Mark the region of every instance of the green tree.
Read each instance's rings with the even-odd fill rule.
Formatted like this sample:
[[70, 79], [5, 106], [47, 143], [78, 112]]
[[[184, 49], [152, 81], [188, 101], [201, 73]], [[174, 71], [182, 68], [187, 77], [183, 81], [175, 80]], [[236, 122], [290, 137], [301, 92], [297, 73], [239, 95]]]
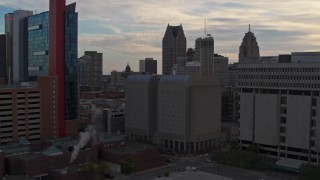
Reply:
[[109, 170], [109, 164], [107, 162], [103, 161], [99, 163], [98, 168], [97, 170], [100, 175], [104, 176], [104, 174], [106, 174]]
[[97, 172], [97, 165], [91, 162], [87, 162], [81, 166], [80, 171], [86, 173], [90, 174], [94, 174], [94, 176]]
[[134, 167], [135, 167], [133, 159], [129, 154], [128, 156], [127, 156], [123, 159], [121, 163], [122, 171], [124, 174], [128, 175], [133, 173], [134, 171]]

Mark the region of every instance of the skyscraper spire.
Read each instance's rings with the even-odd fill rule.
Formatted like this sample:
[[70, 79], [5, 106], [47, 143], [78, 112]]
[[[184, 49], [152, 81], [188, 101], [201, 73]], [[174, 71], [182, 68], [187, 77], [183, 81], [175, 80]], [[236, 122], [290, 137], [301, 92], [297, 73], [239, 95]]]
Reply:
[[249, 23], [249, 32], [251, 32], [251, 25]]

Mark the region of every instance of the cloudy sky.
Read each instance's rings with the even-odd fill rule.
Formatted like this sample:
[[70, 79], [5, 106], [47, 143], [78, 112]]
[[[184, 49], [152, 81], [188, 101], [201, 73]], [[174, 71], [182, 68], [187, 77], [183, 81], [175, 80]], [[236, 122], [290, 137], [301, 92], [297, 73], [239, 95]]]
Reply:
[[[320, 51], [320, 0], [223, 0], [164, 0], [160, 1], [148, 0], [67, 0], [67, 4], [76, 1], [79, 14], [79, 46], [78, 55], [81, 56], [85, 50], [95, 50], [104, 54], [104, 74], [109, 74], [113, 70], [123, 70], [128, 62], [133, 70], [138, 70], [138, 60], [147, 57], [152, 57], [158, 60], [158, 72], [161, 72], [161, 54], [162, 38], [168, 23], [172, 25], [182, 24], [187, 38], [188, 47], [194, 47], [195, 39], [204, 35], [204, 19], [207, 18], [207, 33], [211, 33], [215, 40], [215, 52], [229, 57], [231, 63], [237, 61], [238, 48], [250, 23], [257, 38], [261, 55], [277, 55], [281, 53], [289, 53], [293, 51]], [[7, 13], [17, 9], [36, 10], [38, 14], [49, 9], [49, 0], [0, 0], [0, 17]], [[0, 18], [0, 33], [4, 32], [4, 18]]]

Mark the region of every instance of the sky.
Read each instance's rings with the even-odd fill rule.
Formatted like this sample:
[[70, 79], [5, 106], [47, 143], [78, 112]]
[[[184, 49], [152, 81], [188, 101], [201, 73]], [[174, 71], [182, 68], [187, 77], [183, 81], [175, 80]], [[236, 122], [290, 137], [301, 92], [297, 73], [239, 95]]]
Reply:
[[[182, 25], [187, 39], [187, 47], [194, 47], [195, 39], [205, 35], [204, 28], [206, 19], [206, 31], [214, 37], [215, 41], [214, 52], [229, 57], [229, 62], [237, 62], [239, 49], [243, 36], [248, 30], [248, 25], [251, 24], [251, 30], [256, 36], [260, 49], [260, 55], [267, 56], [302, 51], [320, 51], [320, 0], [225, 0], [164, 0], [160, 1], [148, 0], [67, 0], [67, 3], [76, 2], [79, 15], [79, 33], [78, 56], [83, 55], [85, 50], [103, 52], [103, 74], [109, 74], [113, 70], [123, 71], [128, 62], [134, 71], [138, 71], [140, 59], [151, 57], [158, 60], [158, 73], [162, 73], [162, 39], [168, 24], [173, 25]], [[0, 17], [4, 17], [4, 14], [19, 9], [30, 10], [39, 13], [49, 10], [49, 0], [0, 0]], [[0, 18], [0, 33], [4, 33], [4, 18]]]

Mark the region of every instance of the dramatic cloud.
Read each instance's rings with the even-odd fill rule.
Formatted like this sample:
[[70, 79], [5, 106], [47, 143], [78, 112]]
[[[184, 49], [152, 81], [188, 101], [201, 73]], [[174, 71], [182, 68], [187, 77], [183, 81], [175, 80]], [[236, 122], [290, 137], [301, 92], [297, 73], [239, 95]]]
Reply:
[[[182, 24], [186, 34], [189, 47], [193, 47], [196, 38], [204, 35], [204, 19], [207, 19], [207, 33], [211, 33], [215, 39], [215, 52], [229, 56], [231, 61], [237, 61], [238, 49], [244, 35], [248, 28], [248, 24], [252, 24], [252, 30], [256, 35], [262, 55], [274, 55], [296, 51], [319, 50], [320, 40], [320, 0], [285, 0], [281, 1], [271, 0], [258, 0], [254, 1], [244, 0], [228, 0], [224, 1], [212, 0], [195, 1], [191, 0], [170, 0], [160, 1], [146, 0], [126, 1], [104, 0], [76, 0], [79, 14], [79, 57], [86, 50], [96, 50], [104, 54], [104, 73], [109, 74], [111, 70], [124, 70], [126, 63], [130, 63], [132, 69], [138, 70], [138, 60], [147, 57], [152, 57], [158, 60], [158, 71], [161, 72], [161, 46], [163, 34], [168, 23], [174, 25]], [[0, 0], [0, 17], [13, 9], [26, 9], [40, 12], [48, 10], [48, 0], [34, 0], [30, 1], [16, 0]], [[4, 31], [2, 18], [0, 24], [0, 33]], [[67, 3], [74, 2], [67, 0]]]

